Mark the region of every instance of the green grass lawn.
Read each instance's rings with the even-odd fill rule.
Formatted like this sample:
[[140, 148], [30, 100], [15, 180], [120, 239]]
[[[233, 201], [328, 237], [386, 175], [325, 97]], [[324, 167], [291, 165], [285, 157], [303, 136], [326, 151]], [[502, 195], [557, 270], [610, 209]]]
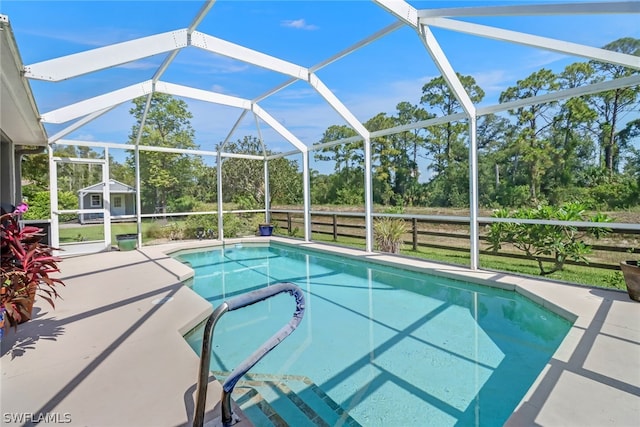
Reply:
[[[536, 262], [532, 260], [524, 260], [481, 254], [480, 259], [480, 268], [508, 272], [529, 276], [539, 279], [547, 279], [606, 288], [625, 289], [624, 281], [620, 271], [608, 270], [600, 268], [594, 268], [587, 265], [565, 265], [563, 270], [547, 276], [541, 276]], [[405, 244], [405, 249], [401, 251], [402, 255], [469, 267], [470, 262], [469, 253], [459, 251], [419, 247], [417, 251], [408, 249]], [[315, 241], [330, 243], [362, 249], [366, 247], [363, 239], [339, 237], [335, 243], [331, 235], [313, 233], [311, 238]]]
[[[565, 265], [564, 270], [544, 277], [540, 276], [537, 264], [534, 260], [523, 260], [490, 255], [480, 254], [480, 267], [485, 269], [516, 273], [537, 278], [556, 280], [579, 284], [608, 288], [625, 289], [624, 283], [621, 272], [579, 265]], [[402, 255], [469, 267], [470, 260], [469, 253], [451, 250], [419, 247], [417, 251], [409, 250], [406, 245]], [[103, 228], [102, 224], [95, 224], [60, 229], [60, 243], [67, 243], [80, 241], [103, 240]], [[361, 249], [365, 249], [365, 242], [363, 238], [340, 237], [334, 242], [331, 235], [316, 233], [312, 233], [312, 241], [323, 242]], [[112, 225], [111, 233], [112, 243], [116, 242], [115, 236], [119, 234], [135, 234], [137, 231], [135, 223], [120, 223]], [[143, 222], [143, 242], [148, 241], [146, 231], [152, 226], [153, 222]]]
[[[104, 229], [102, 224], [83, 225], [79, 225], [71, 227], [60, 228], [60, 243], [66, 243], [85, 241], [104, 240]], [[116, 223], [111, 225], [111, 241], [115, 243], [116, 239], [115, 236], [121, 234], [137, 234], [137, 225], [134, 223]], [[145, 239], [146, 231], [151, 227], [152, 223], [150, 222], [142, 222], [143, 238], [143, 242], [148, 239]]]

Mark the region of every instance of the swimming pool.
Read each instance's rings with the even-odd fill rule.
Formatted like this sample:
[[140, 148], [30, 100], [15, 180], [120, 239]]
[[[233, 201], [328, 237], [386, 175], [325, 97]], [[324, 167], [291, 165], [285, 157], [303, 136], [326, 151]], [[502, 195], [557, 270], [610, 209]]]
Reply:
[[[195, 271], [192, 288], [216, 307], [224, 300], [248, 291], [282, 281], [294, 282], [305, 292], [307, 311], [299, 328], [253, 368], [243, 381], [239, 382], [234, 397], [257, 426], [278, 425], [278, 416], [291, 425], [435, 426], [458, 425], [503, 425], [571, 328], [570, 322], [514, 292], [340, 257], [324, 253], [272, 243], [268, 246], [236, 245], [177, 255], [178, 259], [191, 265]], [[290, 297], [281, 295], [264, 302], [225, 314], [215, 328], [211, 369], [221, 378], [290, 319], [294, 306]], [[201, 351], [202, 327], [185, 337], [196, 353]], [[270, 407], [278, 414], [269, 419]]]

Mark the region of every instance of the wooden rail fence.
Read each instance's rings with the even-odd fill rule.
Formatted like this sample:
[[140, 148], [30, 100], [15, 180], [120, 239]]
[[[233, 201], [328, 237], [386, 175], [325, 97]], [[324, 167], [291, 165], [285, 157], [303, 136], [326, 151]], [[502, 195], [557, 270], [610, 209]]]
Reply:
[[[469, 228], [468, 224], [460, 221], [413, 218], [400, 218], [410, 223], [403, 243], [416, 251], [421, 247], [462, 252], [469, 252], [470, 235], [462, 231]], [[344, 213], [345, 214], [312, 212], [311, 217], [312, 232], [331, 236], [335, 242], [341, 237], [360, 239], [364, 242], [365, 236], [364, 214]], [[304, 228], [304, 222], [303, 213], [298, 211], [271, 211], [271, 221], [290, 235]], [[640, 248], [636, 247], [591, 244], [592, 250], [600, 253], [619, 254], [624, 253], [628, 255], [640, 253]], [[495, 252], [481, 249], [480, 254], [491, 255], [514, 259], [528, 259], [525, 255], [513, 252]], [[619, 270], [619, 264], [615, 262], [588, 262], [590, 267], [612, 270]], [[612, 229], [612, 233], [620, 236], [620, 240], [624, 242], [627, 237], [640, 235], [640, 230], [618, 230]], [[567, 260], [565, 264], [586, 265], [583, 263]], [[486, 235], [482, 234], [478, 237], [481, 242], [488, 241]], [[440, 228], [437, 230], [428, 230], [428, 226]], [[481, 227], [488, 225], [488, 222], [480, 222]], [[450, 231], [442, 229], [447, 227], [454, 229]]]

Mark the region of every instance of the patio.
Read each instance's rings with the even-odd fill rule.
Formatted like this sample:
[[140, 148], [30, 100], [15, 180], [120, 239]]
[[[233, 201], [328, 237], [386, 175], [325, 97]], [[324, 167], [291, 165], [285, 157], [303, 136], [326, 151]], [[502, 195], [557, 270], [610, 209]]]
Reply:
[[[173, 426], [190, 424], [199, 359], [182, 337], [212, 311], [211, 306], [181, 283], [193, 272], [166, 254], [181, 248], [211, 245], [216, 242], [186, 242], [126, 252], [113, 252], [66, 258], [61, 265], [66, 286], [61, 290], [64, 300], [59, 300], [55, 311], [37, 301], [35, 319], [20, 326], [17, 332], [9, 331], [2, 344], [2, 392], [3, 425], [30, 425], [26, 417], [54, 420], [71, 425], [114, 426]], [[575, 286], [484, 271], [475, 271], [447, 265], [273, 237], [278, 241], [341, 253], [345, 256], [370, 258], [382, 262], [397, 262], [411, 268], [449, 276], [464, 276], [471, 281], [493, 281], [504, 287], [513, 288], [557, 312], [576, 320], [569, 334], [507, 423], [512, 426], [530, 425], [635, 426], [640, 418], [640, 312], [637, 305], [623, 292]], [[220, 390], [219, 383], [212, 381], [209, 388], [208, 419], [213, 418]]]

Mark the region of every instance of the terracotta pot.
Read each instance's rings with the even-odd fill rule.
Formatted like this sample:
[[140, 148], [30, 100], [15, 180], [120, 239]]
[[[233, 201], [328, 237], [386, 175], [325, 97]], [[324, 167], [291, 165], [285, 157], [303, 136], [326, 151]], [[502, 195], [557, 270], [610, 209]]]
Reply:
[[31, 319], [32, 315], [33, 307], [35, 299], [37, 286], [29, 286], [28, 299], [24, 305], [25, 311], [29, 314], [29, 318], [27, 318], [23, 316], [19, 322], [17, 323], [20, 324], [24, 323], [27, 321]]
[[640, 302], [640, 268], [637, 261], [627, 261], [619, 263], [624, 277], [627, 290], [629, 296], [632, 300]]

